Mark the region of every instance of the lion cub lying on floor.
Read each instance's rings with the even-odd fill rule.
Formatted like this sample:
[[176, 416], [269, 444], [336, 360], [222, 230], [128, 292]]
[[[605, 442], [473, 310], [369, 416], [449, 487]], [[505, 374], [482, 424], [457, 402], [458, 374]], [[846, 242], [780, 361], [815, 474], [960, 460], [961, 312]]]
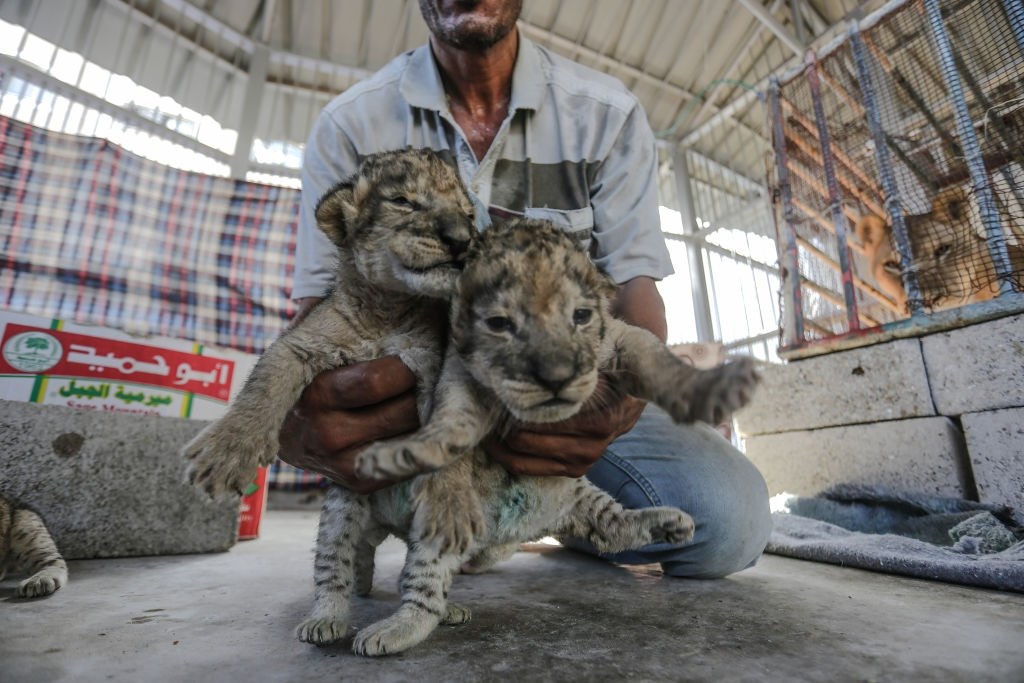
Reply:
[[[444, 466], [450, 482], [465, 482], [457, 503], [469, 515], [482, 514], [484, 525], [465, 552], [444, 551], [409, 534], [401, 486], [375, 495], [368, 510], [352, 497], [339, 503], [339, 512], [375, 538], [387, 530], [411, 541], [401, 577], [402, 606], [395, 614], [358, 632], [353, 645], [356, 653], [374, 655], [399, 652], [423, 640], [439, 624], [467, 621], [470, 612], [447, 602], [448, 588], [459, 565], [471, 557], [478, 569], [503, 556], [514, 544], [552, 534], [588, 538], [600, 551], [613, 552], [638, 548], [653, 542], [682, 543], [693, 537], [693, 520], [683, 511], [666, 507], [628, 510], [584, 478], [514, 476], [492, 462], [476, 447], [487, 434], [518, 421], [549, 422], [572, 417], [596, 390], [599, 369], [609, 370], [621, 389], [662, 406], [678, 421], [705, 420], [714, 424], [749, 400], [757, 379], [751, 360], [743, 359], [712, 370], [696, 370], [673, 355], [653, 334], [612, 318], [609, 311], [615, 288], [572, 239], [547, 222], [521, 219], [486, 231], [471, 248], [451, 306], [449, 349], [435, 395], [436, 406], [427, 423], [410, 438], [377, 443], [362, 453], [356, 464], [360, 475], [403, 476]], [[335, 581], [335, 599], [354, 583], [370, 580], [349, 571], [360, 529], [349, 525], [344, 534], [320, 539], [316, 583]], [[429, 518], [454, 501], [419, 496], [416, 514]], [[336, 601], [337, 619], [344, 619], [344, 604]], [[333, 577], [327, 564], [342, 565]]]
[[67, 566], [46, 526], [38, 514], [0, 495], [0, 579], [4, 578], [7, 568], [24, 571], [30, 575], [19, 584], [15, 592], [18, 597], [29, 598], [41, 597], [53, 593], [68, 582]]

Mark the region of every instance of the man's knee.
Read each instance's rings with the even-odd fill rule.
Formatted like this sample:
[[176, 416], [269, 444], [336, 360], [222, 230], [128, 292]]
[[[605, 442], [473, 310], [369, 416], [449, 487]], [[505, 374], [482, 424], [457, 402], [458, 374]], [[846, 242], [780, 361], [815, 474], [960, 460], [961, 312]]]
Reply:
[[752, 566], [763, 552], [772, 528], [767, 488], [761, 473], [745, 458], [738, 467], [741, 471], [733, 478], [738, 490], [703, 511], [692, 543], [678, 548], [672, 556], [659, 559], [666, 575], [695, 578], [720, 578]]

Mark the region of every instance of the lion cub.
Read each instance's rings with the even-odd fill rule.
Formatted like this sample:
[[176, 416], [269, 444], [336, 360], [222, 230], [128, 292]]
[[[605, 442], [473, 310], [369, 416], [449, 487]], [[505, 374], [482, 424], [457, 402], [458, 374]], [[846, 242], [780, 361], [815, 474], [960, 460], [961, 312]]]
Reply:
[[270, 464], [278, 452], [278, 431], [305, 387], [322, 371], [388, 355], [398, 355], [418, 379], [420, 418], [425, 416], [440, 364], [447, 317], [447, 303], [467, 249], [475, 235], [474, 210], [457, 173], [435, 153], [428, 150], [406, 150], [373, 154], [365, 159], [354, 176], [326, 192], [314, 211], [318, 225], [338, 248], [338, 263], [332, 292], [267, 348], [226, 414], [197, 435], [182, 451], [190, 462], [188, 479], [212, 496], [228, 492], [240, 493], [256, 474], [257, 467]]
[[[409, 538], [409, 549], [401, 578], [402, 605], [395, 614], [358, 632], [353, 647], [358, 654], [379, 655], [401, 651], [425, 639], [438, 623], [457, 623], [470, 618], [466, 609], [447, 603], [448, 588], [461, 563], [472, 557], [477, 570], [498, 559], [517, 543], [548, 535], [588, 538], [600, 551], [613, 552], [638, 548], [653, 542], [682, 543], [693, 537], [693, 520], [681, 510], [665, 507], [628, 510], [584, 478], [514, 476], [489, 460], [477, 446], [486, 434], [518, 422], [551, 422], [574, 416], [597, 388], [599, 369], [609, 371], [620, 389], [663, 406], [677, 421], [704, 420], [715, 423], [748, 401], [758, 378], [748, 358], [711, 370], [697, 370], [678, 359], [655, 335], [612, 318], [609, 311], [615, 289], [575, 241], [545, 221], [520, 220], [486, 231], [470, 251], [451, 306], [449, 347], [429, 421], [413, 437], [375, 444], [361, 454], [356, 465], [360, 475], [404, 476], [436, 468], [468, 486], [457, 501], [471, 509], [482, 505], [486, 524], [464, 553], [445, 552], [404, 533], [401, 499], [383, 500], [381, 493], [371, 511], [352, 513], [373, 517], [370, 524]], [[428, 518], [453, 505], [453, 500], [420, 496], [417, 512]], [[341, 548], [352, 540], [338, 538], [333, 546]]]
[[20, 597], [31, 598], [49, 595], [68, 582], [67, 565], [41, 518], [35, 512], [17, 505], [0, 494], [0, 580], [8, 568], [25, 571], [31, 575], [18, 585], [15, 593]]

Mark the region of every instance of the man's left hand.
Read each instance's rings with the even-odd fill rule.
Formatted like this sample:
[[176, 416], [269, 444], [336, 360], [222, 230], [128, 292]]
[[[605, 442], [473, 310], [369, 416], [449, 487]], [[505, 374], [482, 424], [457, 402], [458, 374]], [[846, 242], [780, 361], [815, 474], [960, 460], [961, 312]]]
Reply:
[[645, 402], [617, 391], [601, 374], [598, 387], [593, 396], [575, 416], [563, 421], [545, 424], [523, 424], [502, 438], [492, 435], [482, 445], [489, 456], [513, 474], [535, 476], [560, 476], [581, 477], [602, 457], [610, 442], [634, 427], [645, 406]]

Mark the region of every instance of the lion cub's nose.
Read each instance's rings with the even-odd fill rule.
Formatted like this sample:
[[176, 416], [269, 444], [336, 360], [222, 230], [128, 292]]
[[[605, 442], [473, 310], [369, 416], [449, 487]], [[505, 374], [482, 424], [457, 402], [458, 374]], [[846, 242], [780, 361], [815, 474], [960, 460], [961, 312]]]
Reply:
[[443, 223], [439, 232], [441, 240], [449, 250], [454, 258], [459, 259], [463, 256], [470, 246], [473, 234], [473, 227], [462, 218], [456, 217], [457, 218], [441, 219]]
[[565, 357], [561, 358], [555, 357], [535, 360], [531, 369], [534, 380], [540, 386], [548, 390], [556, 397], [577, 374], [577, 366], [573, 358]]

